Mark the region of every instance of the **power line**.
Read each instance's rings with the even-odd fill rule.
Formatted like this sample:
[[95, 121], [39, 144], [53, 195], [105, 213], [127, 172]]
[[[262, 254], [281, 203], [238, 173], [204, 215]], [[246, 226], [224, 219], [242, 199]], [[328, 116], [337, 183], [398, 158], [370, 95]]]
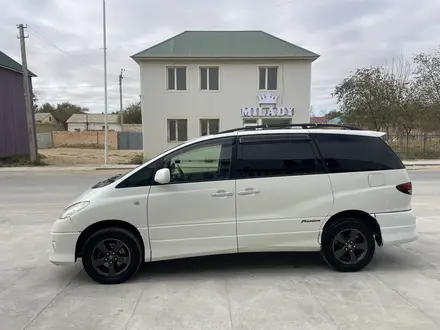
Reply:
[[57, 45], [46, 38], [38, 32], [32, 27], [28, 26], [29, 30], [30, 30], [30, 34], [34, 35], [34, 36], [43, 41], [62, 53], [78, 61], [82, 62], [82, 64], [85, 64], [89, 66], [95, 66], [95, 64], [90, 63], [64, 50], [57, 46]]

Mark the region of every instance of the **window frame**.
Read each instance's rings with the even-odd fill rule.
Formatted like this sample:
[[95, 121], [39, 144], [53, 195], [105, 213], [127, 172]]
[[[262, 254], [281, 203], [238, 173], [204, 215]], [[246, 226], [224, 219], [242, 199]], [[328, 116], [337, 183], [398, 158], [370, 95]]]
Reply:
[[[199, 132], [200, 136], [206, 136], [214, 134], [217, 134], [215, 133], [210, 133], [210, 129], [209, 122], [211, 120], [217, 120], [218, 122], [218, 131], [221, 132], [220, 119], [221, 118], [200, 118], [199, 121]], [[202, 135], [202, 122], [203, 120], [207, 120], [208, 121], [207, 126], [207, 133], [206, 135]]]
[[[261, 91], [272, 92], [276, 92], [280, 90], [280, 85], [279, 87], [280, 81], [280, 65], [268, 64], [263, 65], [262, 63], [262, 65], [258, 65], [257, 70], [257, 78], [258, 76], [257, 83], [257, 90]], [[276, 68], [277, 70], [276, 89], [268, 89], [268, 69], [270, 68]], [[260, 88], [260, 69], [265, 69], [265, 88], [263, 89]]]
[[[175, 118], [167, 118], [166, 121], [167, 143], [180, 143], [188, 141], [188, 136], [189, 120], [186, 118], [179, 118], [173, 117]], [[179, 132], [178, 125], [178, 121], [180, 120], [186, 120], [186, 140], [181, 141], [178, 137], [179, 136], [178, 133]], [[175, 121], [175, 126], [176, 140], [170, 140], [170, 136], [169, 123], [171, 121]]]
[[[218, 65], [200, 65], [198, 66], [199, 70], [199, 91], [204, 92], [220, 92], [221, 87], [220, 84], [220, 79], [221, 81], [220, 74], [220, 66]], [[209, 73], [211, 68], [212, 69], [215, 68], [218, 70], [218, 82], [217, 80], [218, 88], [217, 90], [210, 89], [209, 79], [210, 73]], [[202, 69], [207, 69], [207, 89], [202, 89], [202, 79], [201, 72], [202, 74]]]
[[[287, 177], [304, 176], [313, 175], [328, 174], [323, 160], [312, 138], [309, 133], [285, 133], [281, 134], [277, 133], [268, 133], [266, 134], [256, 134], [242, 135], [238, 136], [236, 164], [235, 169], [236, 171], [235, 176], [236, 180], [250, 180], [255, 179], [276, 178]], [[242, 173], [243, 169], [243, 159], [241, 158], [242, 146], [245, 142], [243, 140], [248, 138], [257, 141], [274, 141], [278, 140], [281, 141], [285, 140], [300, 141], [308, 141], [313, 154], [315, 158], [315, 171], [312, 173], [305, 173], [281, 175], [272, 175], [257, 177], [243, 177]]]
[[[175, 64], [177, 65], [169, 65], [165, 66], [166, 88], [167, 92], [187, 92], [188, 90], [188, 67], [185, 65]], [[185, 69], [185, 89], [181, 90], [177, 89], [177, 68], [180, 68]], [[173, 68], [174, 72], [174, 89], [170, 89], [169, 86], [169, 81], [168, 70]]]

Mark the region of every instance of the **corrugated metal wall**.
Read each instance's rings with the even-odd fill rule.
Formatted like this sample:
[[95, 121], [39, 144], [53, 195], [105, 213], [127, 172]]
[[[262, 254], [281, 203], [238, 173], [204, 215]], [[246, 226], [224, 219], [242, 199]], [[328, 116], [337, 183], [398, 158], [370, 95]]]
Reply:
[[53, 147], [52, 132], [49, 132], [45, 133], [37, 133], [37, 143], [38, 149], [44, 149], [51, 148]]
[[139, 150], [143, 149], [143, 145], [142, 132], [118, 132], [118, 149], [121, 150]]
[[21, 74], [4, 68], [0, 68], [0, 157], [5, 157], [19, 155], [29, 155], [29, 146], [27, 134], [27, 128], [23, 79]]

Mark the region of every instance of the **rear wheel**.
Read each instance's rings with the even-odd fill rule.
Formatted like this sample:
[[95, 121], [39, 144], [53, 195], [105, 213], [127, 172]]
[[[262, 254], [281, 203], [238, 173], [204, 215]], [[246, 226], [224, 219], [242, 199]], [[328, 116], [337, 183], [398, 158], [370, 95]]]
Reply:
[[105, 284], [114, 284], [121, 283], [127, 280], [137, 272], [143, 261], [143, 253], [140, 242], [131, 232], [121, 228], [106, 228], [98, 231], [89, 238], [84, 246], [82, 254], [82, 260], [85, 270], [90, 277], [97, 282]]
[[362, 222], [356, 219], [340, 219], [342, 220], [331, 227], [323, 233], [322, 251], [324, 257], [328, 264], [337, 270], [345, 272], [353, 272], [361, 270], [370, 263], [374, 255], [375, 249], [375, 241], [372, 231]]

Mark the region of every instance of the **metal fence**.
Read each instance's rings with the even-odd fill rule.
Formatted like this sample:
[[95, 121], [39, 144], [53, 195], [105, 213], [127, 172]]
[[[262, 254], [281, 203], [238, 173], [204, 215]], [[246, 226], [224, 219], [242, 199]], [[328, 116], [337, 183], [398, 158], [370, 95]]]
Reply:
[[396, 135], [385, 135], [384, 139], [393, 150], [399, 155], [401, 159], [431, 159], [440, 158], [440, 134], [411, 134], [408, 136], [404, 134]]
[[143, 143], [142, 132], [119, 132], [118, 135], [118, 149], [121, 150], [138, 150], [143, 149]]
[[37, 145], [38, 149], [43, 149], [52, 148], [53, 146], [52, 133], [50, 132], [46, 133], [37, 133]]

